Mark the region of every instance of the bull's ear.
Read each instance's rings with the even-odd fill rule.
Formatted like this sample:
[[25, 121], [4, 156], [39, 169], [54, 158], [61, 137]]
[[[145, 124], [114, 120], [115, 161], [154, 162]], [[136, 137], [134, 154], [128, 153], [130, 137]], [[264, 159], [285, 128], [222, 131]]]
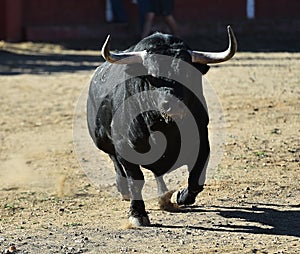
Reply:
[[205, 64], [195, 63], [193, 65], [203, 74], [201, 75], [205, 75], [207, 73], [210, 68], [211, 67]]

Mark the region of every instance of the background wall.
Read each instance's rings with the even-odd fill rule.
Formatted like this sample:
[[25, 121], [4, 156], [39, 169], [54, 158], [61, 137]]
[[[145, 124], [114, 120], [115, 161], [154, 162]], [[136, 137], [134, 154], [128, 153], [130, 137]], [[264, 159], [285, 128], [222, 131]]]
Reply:
[[[93, 39], [105, 36], [108, 32], [114, 34], [118, 37], [139, 36], [138, 13], [137, 6], [130, 0], [123, 0], [124, 5], [129, 19], [127, 24], [108, 24], [106, 21], [106, 0], [0, 0], [0, 39], [4, 40], [13, 41], [29, 40], [34, 41], [49, 41], [72, 40]], [[202, 32], [206, 29], [214, 32], [218, 32], [218, 23], [223, 31], [224, 24], [232, 23], [237, 25], [237, 29], [241, 32], [259, 30], [276, 30], [277, 26], [285, 31], [289, 31], [300, 30], [300, 0], [211, 0], [207, 1], [197, 0], [175, 0], [175, 17], [182, 27], [182, 31], [185, 35], [192, 34], [197, 30]], [[247, 15], [247, 4], [252, 1], [255, 5], [255, 19], [248, 20]]]
[[5, 3], [6, 5], [5, 1], [0, 1], [0, 39], [3, 38], [1, 39], [5, 38], [6, 32], [6, 19], [5, 10], [6, 8]]

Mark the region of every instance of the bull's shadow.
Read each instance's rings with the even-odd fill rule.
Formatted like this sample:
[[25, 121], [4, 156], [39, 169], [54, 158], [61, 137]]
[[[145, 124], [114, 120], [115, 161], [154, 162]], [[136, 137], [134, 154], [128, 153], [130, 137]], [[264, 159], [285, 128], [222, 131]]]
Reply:
[[34, 74], [53, 73], [66, 72], [71, 72], [80, 71], [93, 70], [103, 61], [102, 57], [96, 55], [74, 54], [39, 54], [35, 53], [31, 54], [26, 53], [26, 54], [0, 50], [0, 75]]
[[300, 237], [300, 212], [299, 205], [295, 206], [289, 206], [269, 204], [254, 204], [251, 206], [230, 207], [224, 206], [218, 206], [204, 207], [194, 206], [190, 207], [185, 210], [183, 209], [177, 212], [192, 213], [214, 213], [226, 219], [227, 221], [231, 219], [240, 219], [247, 223], [256, 225], [240, 225], [235, 221], [231, 224], [226, 223], [220, 225], [204, 226], [193, 225], [189, 226], [173, 226], [161, 224], [154, 224], [153, 227], [172, 228], [187, 228], [195, 230], [199, 230], [223, 232], [232, 232], [256, 234], [279, 235]]

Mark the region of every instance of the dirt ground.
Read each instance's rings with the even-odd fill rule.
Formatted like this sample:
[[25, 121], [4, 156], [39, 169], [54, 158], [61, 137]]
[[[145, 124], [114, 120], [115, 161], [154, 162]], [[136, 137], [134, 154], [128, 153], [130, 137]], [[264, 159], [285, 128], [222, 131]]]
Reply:
[[[76, 156], [73, 143], [73, 117], [78, 98], [89, 81], [94, 69], [101, 61], [98, 51], [78, 51], [66, 50], [56, 45], [23, 43], [19, 44], [2, 43], [0, 53], [0, 161], [0, 253], [13, 244], [18, 253], [300, 253], [300, 189], [299, 185], [300, 147], [300, 103], [300, 53], [239, 53], [229, 62], [212, 67], [207, 76], [220, 98], [226, 119], [226, 140], [225, 153], [213, 177], [207, 181], [205, 190], [198, 196], [196, 204], [180, 212], [172, 213], [159, 210], [156, 199], [147, 200], [146, 205], [152, 225], [144, 228], [126, 229], [128, 203], [115, 194], [115, 185], [111, 183], [100, 188], [91, 183], [81, 166], [83, 158]], [[110, 167], [111, 163], [104, 159], [102, 167]]]

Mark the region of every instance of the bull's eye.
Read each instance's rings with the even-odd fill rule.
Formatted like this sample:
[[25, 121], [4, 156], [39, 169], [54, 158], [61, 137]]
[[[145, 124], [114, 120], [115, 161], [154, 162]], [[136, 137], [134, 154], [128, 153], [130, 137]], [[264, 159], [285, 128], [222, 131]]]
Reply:
[[161, 107], [163, 112], [167, 112], [166, 113], [171, 111], [171, 107], [169, 102], [168, 101], [164, 101], [163, 103], [162, 101]]

